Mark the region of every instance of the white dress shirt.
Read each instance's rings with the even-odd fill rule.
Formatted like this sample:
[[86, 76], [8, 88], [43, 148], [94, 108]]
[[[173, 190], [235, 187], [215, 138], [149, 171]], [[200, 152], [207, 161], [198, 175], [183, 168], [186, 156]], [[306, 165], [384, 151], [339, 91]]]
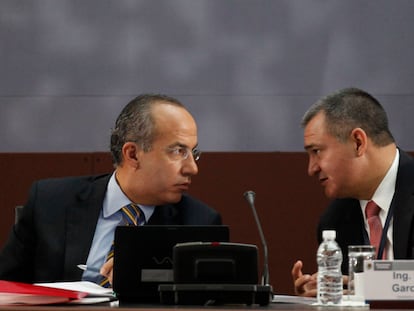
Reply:
[[[394, 195], [397, 175], [398, 169], [399, 158], [400, 158], [398, 149], [396, 149], [396, 154], [392, 164], [384, 178], [376, 190], [371, 200], [372, 200], [380, 207], [380, 211], [379, 215], [383, 228], [385, 223], [388, 212]], [[387, 259], [391, 260], [394, 258], [393, 253], [393, 220], [391, 219], [388, 229], [387, 234], [387, 241], [386, 245], [387, 255]], [[369, 226], [366, 218], [365, 211], [366, 206], [368, 202], [367, 200], [360, 200], [360, 204], [362, 209], [364, 219], [365, 227], [369, 237]]]

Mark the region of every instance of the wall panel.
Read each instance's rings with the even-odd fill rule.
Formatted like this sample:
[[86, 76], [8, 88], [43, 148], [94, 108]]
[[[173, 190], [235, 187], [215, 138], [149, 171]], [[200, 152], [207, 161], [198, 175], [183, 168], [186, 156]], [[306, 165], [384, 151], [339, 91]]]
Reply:
[[0, 161], [4, 178], [0, 178], [0, 209], [1, 213], [0, 224], [0, 245], [3, 245], [7, 237], [10, 228], [14, 221], [14, 206], [21, 205], [25, 204], [30, 186], [32, 182], [38, 179], [55, 177], [83, 175], [91, 173], [92, 165], [91, 154], [87, 153], [0, 153]]

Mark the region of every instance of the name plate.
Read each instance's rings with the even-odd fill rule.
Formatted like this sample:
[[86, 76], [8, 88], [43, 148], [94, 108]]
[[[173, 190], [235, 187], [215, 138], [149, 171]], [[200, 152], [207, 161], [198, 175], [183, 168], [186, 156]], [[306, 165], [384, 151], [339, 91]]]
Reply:
[[414, 260], [367, 260], [364, 261], [363, 284], [363, 289], [365, 300], [414, 300]]

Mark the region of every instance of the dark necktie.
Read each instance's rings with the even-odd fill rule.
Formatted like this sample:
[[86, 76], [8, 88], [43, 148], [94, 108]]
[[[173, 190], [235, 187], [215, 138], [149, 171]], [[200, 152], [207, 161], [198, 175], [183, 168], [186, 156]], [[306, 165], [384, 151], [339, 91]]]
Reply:
[[[381, 239], [383, 229], [382, 226], [379, 215], [380, 209], [380, 208], [373, 200], [369, 201], [366, 207], [365, 212], [370, 232], [370, 244], [376, 247], [376, 256], [377, 257]], [[383, 258], [385, 258], [385, 249], [383, 253]]]
[[[131, 203], [121, 208], [122, 220], [120, 224], [120, 225], [135, 226], [139, 226], [145, 224], [145, 215], [139, 207], [138, 205]], [[105, 261], [106, 262], [112, 258], [113, 258], [114, 254], [114, 242], [113, 242], [108, 253], [106, 258]], [[100, 283], [101, 286], [106, 287], [110, 287], [110, 282], [105, 276]]]

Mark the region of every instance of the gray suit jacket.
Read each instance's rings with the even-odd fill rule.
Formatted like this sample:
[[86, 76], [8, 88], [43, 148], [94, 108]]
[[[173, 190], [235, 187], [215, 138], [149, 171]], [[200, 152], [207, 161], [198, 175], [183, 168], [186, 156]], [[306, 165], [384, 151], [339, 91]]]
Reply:
[[[29, 198], [21, 213], [18, 223], [13, 227], [8, 240], [0, 255], [0, 279], [27, 282], [46, 282], [80, 280], [82, 271], [77, 268], [77, 264], [86, 262], [92, 242], [97, 222], [102, 205], [110, 175], [75, 177], [42, 180], [34, 183], [31, 189]], [[156, 207], [152, 216], [148, 221], [148, 225], [160, 224], [165, 225], [212, 225], [221, 224], [221, 217], [217, 212], [201, 202], [185, 194], [181, 201], [175, 204], [164, 205]]]
[[[395, 259], [410, 259], [414, 258], [414, 229], [413, 225], [414, 219], [414, 161], [412, 157], [406, 153], [400, 150], [400, 158], [397, 176], [395, 193], [390, 206], [393, 210], [393, 250]], [[320, 222], [318, 228], [318, 242], [322, 242], [322, 230], [333, 229], [337, 231], [337, 241], [342, 250], [344, 259], [342, 266], [342, 270], [344, 274], [348, 274], [348, 245], [361, 245], [366, 243], [364, 236], [367, 236], [365, 229], [362, 212], [358, 200], [354, 199], [337, 199], [332, 202], [321, 216]]]

